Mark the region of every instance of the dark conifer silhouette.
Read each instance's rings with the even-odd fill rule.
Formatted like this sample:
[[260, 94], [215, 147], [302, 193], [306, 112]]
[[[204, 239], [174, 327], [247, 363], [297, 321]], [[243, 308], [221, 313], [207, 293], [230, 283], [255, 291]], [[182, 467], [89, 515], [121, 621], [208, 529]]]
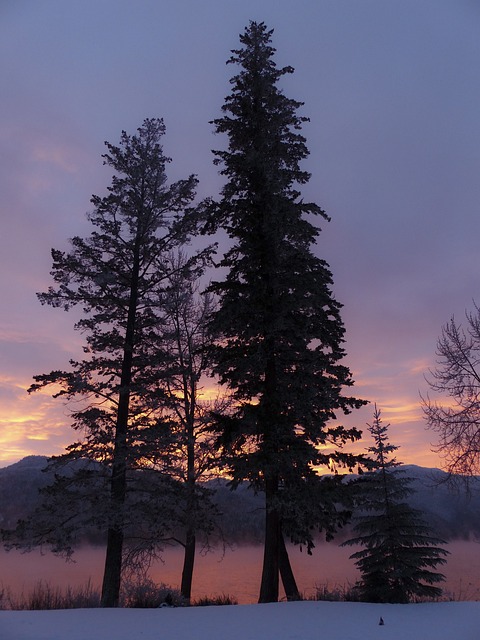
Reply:
[[[161, 383], [162, 369], [169, 357], [164, 351], [164, 290], [172, 271], [172, 264], [167, 258], [173, 250], [184, 244], [196, 230], [200, 211], [191, 207], [197, 181], [193, 175], [168, 186], [165, 171], [169, 159], [163, 153], [161, 142], [165, 129], [162, 119], [146, 119], [135, 136], [122, 132], [119, 146], [108, 143], [103, 162], [115, 171], [107, 196], [92, 196], [93, 212], [88, 216], [93, 230], [87, 238], [73, 237], [69, 254], [52, 249], [53, 263], [52, 275], [56, 285], [38, 296], [42, 303], [67, 310], [79, 306], [83, 316], [74, 326], [86, 336], [85, 359], [70, 362], [70, 370], [35, 376], [31, 391], [54, 384], [55, 395], [74, 402], [73, 427], [84, 437], [69, 447], [68, 459], [85, 458], [100, 462], [108, 468], [108, 496], [101, 509], [108, 515], [108, 534], [102, 600], [104, 606], [118, 605], [125, 527], [132, 514], [127, 508], [127, 474], [153, 447], [160, 451], [169, 438], [170, 426], [160, 412], [167, 396]], [[198, 253], [182, 267], [185, 274], [200, 269], [205, 256]], [[136, 501], [136, 508], [147, 511], [145, 501]], [[156, 483], [142, 475], [146, 487]]]
[[398, 468], [399, 464], [391, 454], [399, 448], [388, 442], [388, 426], [382, 423], [380, 410], [375, 407], [374, 420], [368, 427], [375, 444], [367, 450], [373, 455], [374, 469], [361, 476], [359, 483], [360, 501], [364, 514], [358, 517], [354, 530], [357, 535], [342, 544], [347, 545], [359, 545], [365, 548], [350, 555], [361, 572], [361, 579], [356, 587], [361, 599], [370, 602], [407, 603], [416, 598], [430, 598], [440, 596], [443, 591], [434, 584], [445, 580], [443, 575], [434, 571], [438, 564], [445, 564], [447, 552], [437, 546], [446, 542], [431, 535], [430, 529], [423, 521], [421, 512], [411, 507], [406, 500], [414, 492], [410, 487], [411, 480], [404, 475], [404, 470]]
[[[213, 353], [215, 374], [230, 388], [237, 404], [234, 416], [219, 423], [224, 445], [231, 455], [230, 466], [235, 483], [246, 480], [266, 494], [265, 549], [259, 602], [278, 600], [279, 567], [288, 576], [288, 559], [283, 544], [284, 522], [289, 522], [288, 534], [297, 542], [313, 546], [312, 530], [322, 519], [320, 505], [308, 527], [296, 528], [298, 506], [307, 504], [309, 488], [320, 481], [314, 467], [331, 462], [353, 466], [354, 458], [338, 448], [360, 436], [360, 431], [326, 424], [361, 404], [360, 400], [342, 395], [342, 388], [353, 385], [349, 368], [339, 363], [343, 357], [344, 329], [340, 315], [341, 306], [331, 294], [332, 278], [328, 265], [312, 252], [320, 230], [312, 223], [312, 217], [329, 218], [318, 205], [304, 201], [298, 188], [311, 178], [299, 165], [309, 154], [300, 128], [307, 119], [296, 114], [302, 104], [285, 96], [277, 85], [281, 77], [294, 71], [291, 67], [276, 68], [271, 33], [263, 23], [251, 22], [240, 37], [242, 47], [234, 51], [228, 62], [240, 68], [231, 80], [232, 89], [222, 108], [223, 116], [213, 121], [217, 133], [228, 135], [228, 147], [214, 152], [226, 180], [221, 199], [211, 220], [213, 228], [222, 227], [233, 242], [220, 264], [226, 271], [226, 280], [211, 285], [220, 303], [211, 325], [220, 338]], [[328, 443], [333, 446], [328, 453], [318, 447]]]

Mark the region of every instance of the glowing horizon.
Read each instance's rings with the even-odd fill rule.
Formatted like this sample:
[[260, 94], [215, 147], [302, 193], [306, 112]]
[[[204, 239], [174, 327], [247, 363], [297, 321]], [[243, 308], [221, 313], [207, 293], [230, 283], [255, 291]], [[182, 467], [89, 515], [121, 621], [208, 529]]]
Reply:
[[[50, 389], [42, 389], [31, 394], [26, 393], [32, 380], [2, 376], [0, 380], [0, 388], [4, 397], [9, 397], [9, 401], [5, 402], [0, 420], [0, 467], [8, 466], [29, 455], [43, 455], [48, 456], [61, 454], [74, 438], [74, 431], [71, 426], [68, 407], [62, 399], [52, 399]], [[389, 425], [389, 440], [399, 448], [397, 459], [406, 464], [414, 464], [426, 467], [441, 467], [441, 459], [432, 449], [433, 434], [425, 429], [420, 403], [403, 398], [403, 404], [396, 404], [393, 398], [383, 397], [380, 403], [377, 399], [377, 404], [381, 410], [383, 422]], [[371, 423], [373, 411], [373, 402], [345, 417], [339, 416], [336, 422], [343, 423], [347, 426], [355, 426], [363, 431], [363, 437], [359, 442], [346, 446], [346, 450], [358, 453], [365, 451], [371, 444], [366, 423]], [[206, 400], [215, 399], [218, 393], [218, 386], [203, 386], [201, 394]], [[365, 385], [356, 385], [365, 389], [370, 387], [365, 381]]]

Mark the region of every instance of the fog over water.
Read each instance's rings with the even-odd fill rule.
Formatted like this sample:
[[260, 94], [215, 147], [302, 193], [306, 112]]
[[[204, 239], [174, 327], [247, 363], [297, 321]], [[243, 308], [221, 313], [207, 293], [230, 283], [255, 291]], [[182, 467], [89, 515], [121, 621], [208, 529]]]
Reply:
[[[104, 549], [99, 547], [85, 547], [74, 554], [75, 563], [68, 563], [48, 552], [42, 555], [39, 551], [28, 553], [0, 551], [0, 584], [16, 593], [27, 592], [41, 579], [54, 586], [83, 586], [90, 579], [95, 586], [100, 586], [103, 571]], [[198, 553], [194, 576], [192, 598], [208, 595], [228, 594], [237, 598], [240, 605], [257, 602], [261, 570], [263, 547], [246, 545], [224, 550], [218, 549], [205, 555]], [[354, 583], [359, 574], [349, 556], [354, 549], [340, 547], [335, 543], [319, 543], [311, 557], [297, 548], [290, 548], [290, 556], [300, 591], [308, 596], [314, 593], [316, 586], [338, 587], [342, 588]], [[444, 546], [450, 553], [447, 564], [439, 570], [445, 574], [446, 582], [442, 585], [444, 592], [457, 600], [480, 600], [480, 543], [473, 541], [454, 541]], [[164, 556], [164, 563], [158, 562], [151, 568], [150, 576], [155, 582], [177, 587], [180, 582], [183, 551], [180, 547], [166, 549]]]

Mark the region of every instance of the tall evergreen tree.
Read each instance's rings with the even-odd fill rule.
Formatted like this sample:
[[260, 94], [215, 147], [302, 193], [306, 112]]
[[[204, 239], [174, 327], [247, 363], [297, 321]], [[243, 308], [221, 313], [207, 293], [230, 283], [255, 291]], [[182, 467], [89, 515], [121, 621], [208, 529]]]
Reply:
[[[360, 400], [342, 395], [343, 387], [352, 385], [350, 370], [339, 362], [343, 357], [344, 329], [340, 315], [341, 306], [331, 294], [332, 278], [328, 265], [311, 252], [320, 230], [311, 221], [312, 216], [329, 219], [318, 205], [303, 201], [299, 189], [311, 176], [300, 168], [300, 163], [309, 154], [300, 128], [307, 119], [296, 114], [302, 103], [286, 97], [278, 87], [279, 79], [293, 71], [292, 67], [276, 68], [271, 33], [263, 23], [251, 22], [240, 37], [242, 48], [233, 51], [228, 63], [240, 66], [240, 70], [231, 80], [232, 90], [222, 108], [223, 116], [213, 121], [216, 132], [228, 135], [228, 148], [213, 152], [226, 180], [213, 220], [213, 227], [223, 227], [233, 242], [219, 265], [227, 271], [225, 281], [212, 283], [212, 289], [219, 298], [219, 307], [212, 320], [212, 326], [219, 339], [213, 352], [214, 370], [221, 382], [231, 389], [236, 405], [235, 416], [221, 422], [222, 441], [231, 453], [230, 464], [234, 483], [246, 480], [255, 488], [265, 490], [266, 499], [265, 544], [259, 602], [277, 601], [278, 597], [279, 555], [282, 549], [282, 519], [294, 521], [295, 497], [310, 482], [319, 480], [314, 467], [330, 462], [353, 464], [353, 457], [337, 448], [346, 442], [360, 437], [359, 430], [327, 425], [341, 411], [346, 413], [362, 404]], [[311, 543], [311, 531], [296, 535], [297, 542]], [[328, 453], [319, 447], [327, 444], [333, 445]]]
[[438, 547], [443, 541], [432, 536], [429, 528], [423, 521], [421, 512], [411, 507], [406, 500], [414, 492], [410, 486], [411, 480], [404, 475], [404, 470], [398, 469], [399, 463], [391, 455], [398, 447], [388, 443], [388, 425], [382, 423], [380, 410], [375, 407], [373, 424], [368, 426], [375, 443], [368, 451], [372, 454], [375, 469], [361, 476], [359, 488], [363, 496], [360, 501], [364, 514], [358, 517], [354, 530], [358, 535], [346, 541], [343, 545], [360, 545], [365, 548], [350, 555], [361, 572], [361, 579], [356, 587], [362, 600], [373, 602], [408, 603], [415, 597], [436, 597], [442, 594], [441, 588], [433, 585], [444, 580], [444, 576], [432, 570], [439, 564], [444, 564], [448, 552]]
[[[82, 317], [74, 327], [86, 335], [85, 358], [71, 363], [70, 371], [58, 371], [36, 376], [32, 390], [55, 384], [56, 395], [76, 402], [72, 426], [85, 437], [69, 447], [69, 457], [90, 458], [106, 464], [109, 469], [108, 534], [102, 600], [104, 606], [118, 605], [126, 512], [127, 470], [138, 465], [147, 447], [157, 447], [169, 431], [160, 411], [165, 395], [161, 380], [165, 354], [161, 353], [163, 322], [162, 292], [171, 274], [171, 263], [166, 259], [172, 250], [187, 242], [198, 224], [199, 210], [192, 207], [197, 180], [194, 176], [168, 185], [165, 170], [169, 159], [164, 155], [161, 142], [165, 129], [162, 119], [146, 119], [134, 136], [123, 132], [118, 146], [108, 143], [103, 162], [115, 171], [107, 196], [92, 196], [93, 212], [88, 216], [93, 230], [87, 238], [73, 237], [69, 254], [52, 249], [53, 263], [52, 275], [56, 285], [38, 296], [42, 303], [68, 310], [76, 305], [82, 309]], [[204, 256], [196, 254], [184, 267], [188, 272], [198, 268]]]

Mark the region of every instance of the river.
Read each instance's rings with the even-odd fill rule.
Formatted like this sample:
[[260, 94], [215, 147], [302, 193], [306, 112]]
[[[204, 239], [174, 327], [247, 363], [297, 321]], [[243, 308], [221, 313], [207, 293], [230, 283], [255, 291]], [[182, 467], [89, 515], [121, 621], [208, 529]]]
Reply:
[[[49, 553], [42, 554], [38, 551], [25, 554], [15, 551], [7, 552], [0, 549], [0, 584], [11, 589], [15, 593], [28, 593], [40, 579], [54, 586], [82, 586], [89, 580], [96, 586], [100, 586], [103, 568], [104, 550], [98, 547], [84, 547], [74, 554], [74, 563], [65, 561]], [[240, 604], [257, 602], [262, 560], [262, 546], [238, 546], [233, 549], [215, 550], [205, 555], [197, 554], [192, 593], [194, 599], [202, 596], [227, 594], [235, 597]], [[335, 543], [321, 543], [315, 548], [312, 557], [296, 548], [289, 548], [290, 557], [300, 591], [306, 595], [314, 594], [316, 587], [341, 588], [353, 584], [359, 575], [353, 562], [348, 558], [353, 549], [340, 547]], [[456, 600], [480, 600], [480, 546], [478, 542], [454, 541], [444, 546], [450, 553], [447, 564], [437, 570], [445, 574], [446, 582], [441, 585], [446, 593]], [[156, 582], [178, 587], [180, 580], [183, 549], [171, 547], [164, 552], [164, 563], [158, 562], [151, 568], [150, 577]]]

